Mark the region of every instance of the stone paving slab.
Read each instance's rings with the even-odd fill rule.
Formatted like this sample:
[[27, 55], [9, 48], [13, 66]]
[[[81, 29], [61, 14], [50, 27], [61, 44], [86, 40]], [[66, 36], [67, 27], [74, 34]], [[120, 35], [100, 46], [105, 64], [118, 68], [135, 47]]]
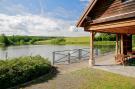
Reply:
[[126, 76], [133, 77], [135, 77], [135, 66], [130, 66], [116, 65], [114, 58], [114, 54], [110, 54], [110, 55], [103, 56], [102, 58], [98, 58], [95, 60], [103, 60], [101, 61], [97, 61], [96, 66], [92, 67], [95, 68], [100, 69], [111, 72], [119, 74]]

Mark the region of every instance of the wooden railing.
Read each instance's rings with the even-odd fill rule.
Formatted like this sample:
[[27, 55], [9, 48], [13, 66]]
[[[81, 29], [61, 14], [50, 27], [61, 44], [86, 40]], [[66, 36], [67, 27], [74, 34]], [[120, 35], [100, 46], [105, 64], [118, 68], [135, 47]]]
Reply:
[[90, 53], [89, 52], [90, 48], [84, 48], [82, 49], [76, 49], [70, 50], [58, 51], [54, 51], [53, 53], [53, 57], [52, 64], [57, 64], [66, 63], [70, 64], [71, 63], [78, 62], [80, 60], [88, 60], [89, 58]]

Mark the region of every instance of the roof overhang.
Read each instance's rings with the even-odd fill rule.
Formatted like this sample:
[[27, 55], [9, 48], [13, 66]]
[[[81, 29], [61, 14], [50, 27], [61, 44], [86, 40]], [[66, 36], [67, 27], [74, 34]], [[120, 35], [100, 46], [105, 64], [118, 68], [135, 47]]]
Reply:
[[80, 18], [77, 24], [75, 25], [78, 27], [82, 27], [82, 24], [84, 20], [92, 9], [98, 0], [91, 0], [88, 7], [86, 9], [83, 14]]
[[130, 12], [126, 13], [119, 14], [112, 16], [101, 18], [95, 19], [88, 23], [85, 23], [85, 26], [84, 26], [83, 22], [84, 23], [85, 20], [86, 22], [86, 19], [91, 11], [94, 7], [96, 4], [98, 0], [91, 0], [91, 1], [89, 5], [84, 12], [84, 13], [80, 18], [77, 24], [76, 25], [77, 27], [81, 27], [86, 27], [86, 24], [92, 25], [93, 24], [106, 23], [107, 22], [108, 23], [114, 21], [121, 20], [129, 18], [135, 18], [135, 11]]
[[107, 33], [105, 32], [109, 33], [113, 33], [124, 34], [135, 34], [135, 18], [130, 19], [132, 18], [128, 19], [123, 19], [122, 21], [118, 21], [120, 20], [110, 22], [102, 23], [87, 25], [89, 26], [85, 27], [84, 28], [85, 31], [90, 31], [88, 32], [92, 31], [96, 32], [100, 32]]

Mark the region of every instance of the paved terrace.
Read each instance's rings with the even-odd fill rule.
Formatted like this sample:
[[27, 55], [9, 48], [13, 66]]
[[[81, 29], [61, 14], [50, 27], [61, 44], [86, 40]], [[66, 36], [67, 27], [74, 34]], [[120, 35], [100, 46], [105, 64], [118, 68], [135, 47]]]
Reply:
[[[120, 74], [126, 76], [135, 77], [135, 66], [128, 66], [116, 65], [115, 63], [114, 54], [110, 53], [111, 54], [107, 54], [96, 58], [96, 65], [91, 68], [94, 68], [101, 69], [106, 71], [115, 73]], [[88, 65], [88, 61], [80, 61], [79, 63], [75, 63], [68, 65], [69, 64], [65, 65], [54, 65], [58, 67], [58, 69], [62, 75], [63, 74], [69, 72], [71, 72], [82, 68], [89, 67]]]
[[119, 74], [126, 76], [135, 77], [135, 66], [126, 66], [116, 65], [115, 63], [114, 54], [110, 54], [102, 57], [97, 58], [96, 66], [92, 67], [95, 68], [96, 68], [111, 72]]

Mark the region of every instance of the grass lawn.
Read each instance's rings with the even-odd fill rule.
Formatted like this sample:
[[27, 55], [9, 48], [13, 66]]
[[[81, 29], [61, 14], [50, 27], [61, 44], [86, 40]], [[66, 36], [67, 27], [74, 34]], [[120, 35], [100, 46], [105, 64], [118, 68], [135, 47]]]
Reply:
[[86, 68], [87, 69], [83, 69], [72, 73], [73, 76], [76, 77], [77, 80], [81, 79], [83, 80], [79, 85], [78, 83], [79, 87], [79, 88], [76, 89], [135, 89], [135, 78], [131, 78], [123, 76], [116, 74], [111, 73], [99, 70], [94, 69], [90, 69]]
[[[89, 45], [90, 44], [90, 40], [89, 37], [66, 37], [65, 39], [66, 41], [62, 44], [73, 45], [71, 44], [80, 45]], [[95, 41], [94, 44], [97, 45], [115, 45], [115, 41]], [[40, 45], [45, 44], [51, 44], [52, 40], [51, 38], [51, 40], [39, 41], [38, 41], [34, 44], [42, 44]]]
[[68, 37], [66, 38], [65, 39], [67, 44], [69, 44], [82, 43], [89, 44], [89, 39], [91, 38], [87, 37]]
[[[57, 77], [53, 79], [48, 82], [43, 81], [43, 78], [42, 80], [38, 86], [35, 82], [33, 86], [28, 87], [25, 89], [31, 89], [35, 88], [35, 89], [39, 87], [42, 89], [45, 89], [43, 88], [47, 87], [47, 89], [135, 89], [135, 78], [127, 77], [112, 73], [103, 71], [101, 70], [89, 68], [85, 68], [77, 71], [71, 72], [65, 74], [61, 74], [57, 76]], [[38, 80], [38, 84], [39, 82], [41, 80]]]
[[[65, 40], [64, 44], [89, 44], [89, 37], [69, 37], [65, 38]], [[38, 41], [34, 44], [52, 44], [52, 40], [54, 39], [49, 39], [51, 40]]]

